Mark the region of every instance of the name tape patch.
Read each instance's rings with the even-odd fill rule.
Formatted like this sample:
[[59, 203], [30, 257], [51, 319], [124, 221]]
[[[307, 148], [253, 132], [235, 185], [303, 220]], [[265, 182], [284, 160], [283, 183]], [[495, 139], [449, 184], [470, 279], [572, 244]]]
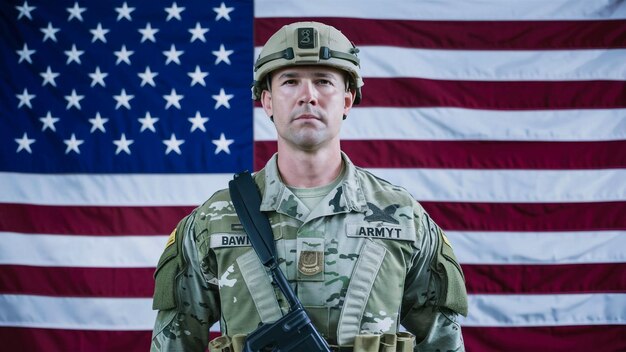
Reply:
[[249, 238], [246, 234], [225, 234], [219, 233], [211, 235], [210, 244], [210, 248], [233, 247], [238, 247], [251, 246]]
[[364, 224], [346, 224], [347, 237], [366, 237], [395, 240], [412, 241], [415, 239], [414, 229], [397, 226], [387, 226], [383, 225], [379, 226], [372, 226]]

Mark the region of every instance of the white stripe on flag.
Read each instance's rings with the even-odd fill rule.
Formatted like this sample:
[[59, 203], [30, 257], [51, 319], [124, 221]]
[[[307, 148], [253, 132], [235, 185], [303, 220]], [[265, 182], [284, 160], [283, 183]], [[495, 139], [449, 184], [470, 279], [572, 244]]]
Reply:
[[626, 169], [580, 170], [472, 170], [450, 169], [385, 169], [370, 169], [376, 175], [394, 184], [402, 185], [420, 201], [494, 202], [532, 203], [539, 202], [585, 202], [620, 201], [626, 198]]
[[614, 294], [568, 294], [534, 295], [527, 294], [521, 295], [469, 295], [469, 317], [460, 320], [462, 326], [503, 327], [543, 326], [596, 325], [626, 324], [626, 293]]
[[[418, 200], [425, 201], [511, 202], [571, 202], [620, 201], [626, 198], [626, 169], [574, 170], [474, 170], [452, 169], [403, 169], [377, 168], [371, 170], [374, 174], [395, 184], [404, 185]], [[201, 204], [219, 188], [225, 188], [232, 176], [168, 175], [131, 175], [127, 176], [107, 175], [92, 176], [80, 175], [44, 175], [9, 173], [0, 173], [0, 183], [5, 186], [0, 198], [0, 202], [57, 205], [161, 206], [168, 200], [174, 205], [196, 206]]]
[[155, 267], [167, 241], [167, 236], [92, 236], [29, 234], [21, 234], [9, 232], [0, 232], [4, 243], [11, 245], [0, 246], [0, 264], [43, 266], [76, 267], [140, 268]]
[[[469, 295], [469, 317], [461, 320], [463, 326], [491, 326], [502, 327], [588, 325], [626, 324], [626, 294], [580, 294], [526, 295]], [[54, 297], [27, 295], [0, 295], [0, 326], [37, 327], [46, 328], [93, 330], [152, 330], [156, 313], [151, 310], [151, 298], [80, 298]]]
[[[367, 78], [380, 78], [411, 77], [440, 80], [483, 81], [576, 81], [599, 80], [623, 80], [626, 75], [626, 49], [596, 50], [551, 50], [547, 51], [513, 50], [499, 51], [495, 55], [493, 51], [477, 50], [450, 50], [418, 49], [382, 46], [359, 46], [359, 57], [361, 61], [362, 73], [367, 87]], [[258, 57], [261, 47], [256, 47], [254, 57]], [[393, 65], [389, 64], [389, 57], [393, 57]]]
[[[538, 232], [492, 232], [446, 231], [461, 264], [484, 264], [491, 265], [514, 264], [574, 264], [621, 263], [626, 261], [623, 250], [626, 246], [626, 231]], [[54, 267], [98, 267], [121, 268], [142, 268], [155, 267], [168, 236], [86, 236], [64, 235], [27, 235], [8, 232], [0, 232], [5, 242], [13, 245], [0, 247], [0, 264]]]
[[0, 326], [30, 327], [60, 329], [93, 330], [152, 330], [156, 316], [156, 312], [151, 310], [152, 298], [95, 298], [73, 297], [55, 297], [28, 295], [6, 295], [0, 295]]
[[129, 206], [140, 205], [163, 206], [196, 206], [201, 204], [219, 189], [226, 188], [232, 178], [232, 174], [127, 174], [113, 175], [109, 174], [91, 175], [80, 174], [58, 175], [34, 174], [3, 172], [0, 175], [0, 180], [3, 190], [0, 194], [0, 202], [9, 203], [52, 205]]
[[[370, 18], [404, 20], [503, 20], [574, 20], [611, 19], [626, 18], [626, 2], [611, 0], [569, 0], [533, 1], [507, 1], [505, 5], [500, 1], [495, 0], [477, 1], [458, 1], [452, 0], [424, 1], [389, 0], [382, 3], [375, 0], [354, 0], [342, 1], [328, 0], [306, 1], [278, 0], [255, 1], [255, 18], [278, 17], [337, 17]], [[410, 11], [407, 11], [408, 4], [410, 4]]]
[[626, 262], [626, 257], [623, 249], [626, 248], [626, 231], [565, 232], [495, 232], [445, 231], [461, 264], [486, 264], [491, 265], [514, 264], [582, 264], [605, 263], [621, 263]]
[[[413, 49], [393, 47], [384, 47], [362, 46], [360, 50], [362, 73], [363, 77], [414, 77], [443, 80], [498, 81], [552, 81], [605, 80], [622, 80], [626, 75], [626, 49], [603, 50], [577, 50], [519, 51], [510, 50], [497, 52], [481, 50], [474, 51]], [[394, 65], [389, 65], [389, 57], [394, 57]]]
[[[375, 107], [361, 108], [357, 106], [351, 110], [349, 117], [343, 124], [341, 138], [345, 140], [490, 140], [513, 141], [605, 141], [626, 139], [626, 109], [544, 110], [522, 111], [508, 111], [453, 108], [395, 108]], [[258, 141], [271, 141], [277, 138], [275, 127], [261, 108], [254, 108], [254, 138]]]

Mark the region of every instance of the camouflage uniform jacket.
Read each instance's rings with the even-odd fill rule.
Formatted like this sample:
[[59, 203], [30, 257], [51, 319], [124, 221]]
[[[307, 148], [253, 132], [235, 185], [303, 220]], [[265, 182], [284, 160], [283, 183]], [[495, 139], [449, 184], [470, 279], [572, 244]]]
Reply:
[[[467, 315], [467, 302], [463, 275], [445, 235], [407, 191], [378, 178], [351, 163], [344, 153], [345, 178], [311, 211], [280, 181], [275, 155], [254, 177], [262, 195], [261, 210], [267, 214], [272, 225], [280, 266], [320, 333], [332, 343], [350, 346], [357, 334], [397, 332], [400, 324], [416, 335], [416, 351], [464, 351], [460, 327], [457, 321], [458, 313]], [[154, 308], [159, 310], [153, 334], [152, 351], [204, 351], [208, 341], [209, 328], [219, 319], [222, 333], [231, 336], [255, 330], [260, 322], [273, 322], [286, 312], [288, 307], [281, 293], [271, 285], [269, 277], [249, 243], [230, 200], [228, 189], [217, 192], [206, 202], [181, 221], [171, 236], [157, 267]]]

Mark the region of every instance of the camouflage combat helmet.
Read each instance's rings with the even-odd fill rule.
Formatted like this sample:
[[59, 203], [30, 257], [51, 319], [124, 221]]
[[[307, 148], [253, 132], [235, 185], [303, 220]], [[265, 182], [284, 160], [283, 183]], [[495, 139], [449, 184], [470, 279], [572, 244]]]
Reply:
[[360, 74], [359, 58], [357, 57], [358, 49], [351, 43], [347, 37], [334, 27], [317, 22], [298, 22], [284, 26], [270, 37], [263, 48], [254, 66], [254, 79], [252, 87], [252, 98], [258, 101], [261, 97], [261, 92], [267, 87], [265, 78], [267, 74], [279, 68], [295, 65], [327, 65], [345, 71], [349, 76], [349, 89], [356, 92], [354, 104], [358, 104], [361, 99], [361, 88], [364, 84]]

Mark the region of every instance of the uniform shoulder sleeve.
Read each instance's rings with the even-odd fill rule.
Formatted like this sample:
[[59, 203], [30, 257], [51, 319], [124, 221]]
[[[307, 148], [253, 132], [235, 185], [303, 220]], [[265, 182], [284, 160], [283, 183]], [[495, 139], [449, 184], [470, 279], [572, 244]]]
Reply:
[[184, 235], [185, 228], [190, 226], [192, 214], [182, 219], [169, 236], [164, 250], [158, 262], [154, 276], [155, 280], [155, 290], [153, 300], [153, 309], [158, 310], [164, 310], [176, 308], [177, 304], [176, 300], [175, 279], [177, 275], [181, 273], [185, 264], [183, 251]]
[[450, 242], [443, 232], [417, 202], [414, 208], [416, 235], [416, 250], [405, 283], [405, 291], [401, 311], [401, 322], [405, 328], [415, 334], [417, 341], [421, 341], [422, 346], [427, 345], [429, 349], [434, 347], [444, 350], [456, 350], [463, 345], [462, 337], [457, 318], [459, 314], [467, 315], [467, 297], [464, 276], [452, 249]]
[[202, 269], [203, 258], [198, 249], [197, 223], [199, 215], [197, 209], [179, 222], [175, 229], [168, 238], [165, 249], [159, 260], [155, 274], [155, 290], [153, 302], [153, 309], [159, 310], [153, 332], [151, 351], [171, 351], [175, 350], [196, 351], [204, 351], [208, 343], [208, 336], [211, 325], [219, 319], [220, 313], [219, 295], [215, 285], [211, 284], [207, 275]]
[[464, 274], [455, 254], [451, 243], [444, 232], [416, 201], [414, 209], [415, 222], [418, 250], [406, 282], [410, 283], [414, 280], [425, 279], [434, 290], [435, 296], [430, 296], [428, 300], [421, 303], [445, 307], [465, 316], [468, 314], [467, 297]]

